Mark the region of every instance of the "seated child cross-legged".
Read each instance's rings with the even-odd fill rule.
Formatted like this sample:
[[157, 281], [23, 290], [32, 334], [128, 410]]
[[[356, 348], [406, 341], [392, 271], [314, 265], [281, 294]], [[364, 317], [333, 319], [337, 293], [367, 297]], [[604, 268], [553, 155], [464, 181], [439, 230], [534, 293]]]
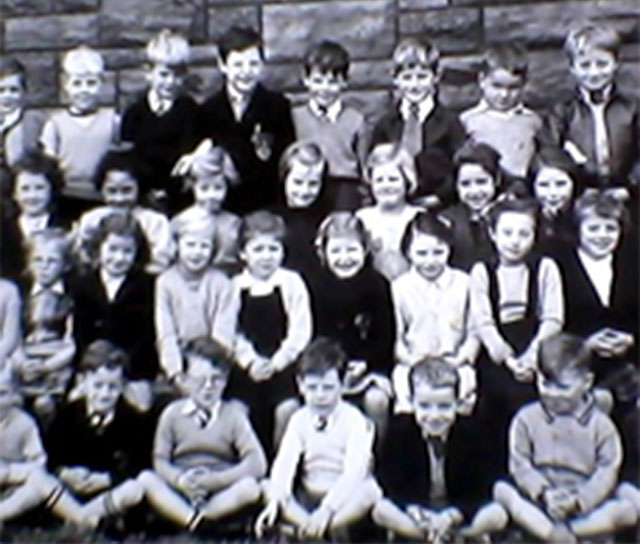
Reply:
[[429, 542], [440, 542], [449, 538], [457, 530], [461, 536], [478, 538], [504, 528], [509, 520], [502, 506], [490, 501], [492, 486], [498, 473], [486, 446], [486, 431], [475, 416], [460, 416], [461, 403], [459, 397], [460, 380], [456, 367], [439, 357], [425, 357], [412, 367], [409, 378], [412, 413], [396, 415], [390, 422], [390, 430], [377, 463], [377, 476], [386, 496], [374, 506], [373, 519], [377, 524], [405, 538], [418, 539], [427, 538]]
[[[260, 537], [266, 529], [274, 524], [278, 515], [286, 522], [293, 524], [296, 532], [303, 539], [321, 539], [327, 531], [344, 530], [351, 524], [366, 516], [381, 494], [376, 482], [369, 473], [374, 435], [373, 424], [354, 407], [342, 400], [343, 380], [347, 357], [337, 343], [324, 337], [318, 337], [304, 350], [298, 361], [297, 382], [304, 404], [290, 419], [275, 460], [265, 489], [267, 505], [256, 521], [256, 532]], [[294, 489], [294, 480], [300, 476], [301, 486]]]
[[594, 375], [590, 368], [590, 354], [582, 339], [566, 333], [560, 333], [541, 342], [537, 386], [540, 399], [520, 409], [511, 423], [509, 442], [509, 469], [514, 483], [498, 482], [494, 490], [495, 499], [504, 506], [516, 523], [541, 540], [552, 542], [575, 542], [579, 538], [588, 538], [613, 532], [636, 522], [636, 513], [632, 504], [623, 499], [612, 496], [616, 487], [623, 453], [619, 434], [611, 419], [597, 407], [591, 391]]
[[157, 426], [153, 454], [154, 471], [145, 471], [137, 478], [144, 488], [147, 499], [154, 508], [172, 521], [191, 530], [198, 528], [203, 520], [217, 520], [242, 511], [246, 507], [258, 501], [260, 496], [260, 487], [257, 480], [266, 473], [266, 459], [262, 448], [244, 411], [237, 402], [222, 400], [232, 363], [226, 349], [208, 337], [199, 337], [188, 342], [184, 350], [186, 366], [185, 388], [189, 396], [172, 402], [162, 413]]

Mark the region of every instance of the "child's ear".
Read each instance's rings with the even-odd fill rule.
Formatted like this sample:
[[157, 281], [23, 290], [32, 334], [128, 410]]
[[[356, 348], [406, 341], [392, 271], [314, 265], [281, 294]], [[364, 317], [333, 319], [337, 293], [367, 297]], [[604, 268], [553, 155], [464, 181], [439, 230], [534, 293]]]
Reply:
[[593, 373], [594, 372], [589, 372], [585, 377], [585, 390], [590, 390], [593, 388], [595, 377]]
[[301, 376], [297, 375], [295, 379], [297, 388], [301, 396], [304, 394], [304, 384], [302, 379]]

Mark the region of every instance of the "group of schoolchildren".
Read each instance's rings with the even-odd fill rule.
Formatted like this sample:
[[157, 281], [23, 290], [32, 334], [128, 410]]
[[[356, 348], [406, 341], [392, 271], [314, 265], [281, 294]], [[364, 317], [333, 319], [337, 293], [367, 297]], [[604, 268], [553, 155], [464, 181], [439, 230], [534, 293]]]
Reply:
[[21, 62], [5, 56], [0, 62], [0, 129], [2, 133], [2, 279], [0, 283], [0, 525], [42, 506], [72, 524], [92, 530], [116, 519], [125, 532], [148, 531], [151, 518], [189, 531], [216, 530], [235, 524], [262, 537], [274, 531], [294, 540], [353, 539], [354, 526], [366, 519], [389, 537], [434, 542], [483, 541], [516, 527], [528, 538], [554, 542], [575, 542], [638, 527], [638, 244], [635, 208], [640, 177], [640, 108], [615, 87], [621, 41], [614, 29], [589, 23], [570, 32], [565, 45], [577, 93], [542, 116], [522, 104], [527, 78], [526, 52], [518, 45], [495, 45], [486, 50], [477, 78], [483, 98], [459, 116], [438, 101], [439, 51], [426, 39], [404, 38], [392, 52], [394, 104], [373, 124], [343, 97], [348, 84], [349, 54], [331, 40], [315, 44], [305, 54], [302, 78], [309, 100], [296, 106], [260, 83], [265, 61], [259, 34], [246, 27], [229, 28], [218, 43], [218, 64], [225, 81], [222, 89], [199, 105], [183, 90], [190, 46], [180, 34], [164, 29], [146, 45], [148, 90], [120, 114], [99, 104], [105, 69], [101, 54], [83, 45], [63, 56], [62, 88], [69, 104], [41, 123], [37, 112], [22, 109], [28, 82]]

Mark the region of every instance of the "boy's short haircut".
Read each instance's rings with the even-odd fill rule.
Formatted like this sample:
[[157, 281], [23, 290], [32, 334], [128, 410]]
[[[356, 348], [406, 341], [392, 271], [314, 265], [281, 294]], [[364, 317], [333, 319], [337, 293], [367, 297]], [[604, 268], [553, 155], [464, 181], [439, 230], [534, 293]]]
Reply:
[[62, 228], [54, 227], [50, 227], [34, 233], [29, 240], [28, 249], [29, 259], [31, 259], [36, 248], [40, 244], [46, 244], [53, 243], [57, 245], [61, 256], [65, 264], [66, 269], [70, 268], [72, 264], [72, 239], [69, 233]]
[[297, 374], [299, 378], [303, 378], [308, 375], [322, 375], [334, 369], [337, 371], [341, 381], [344, 376], [346, 369], [348, 359], [346, 354], [340, 344], [335, 340], [325, 337], [320, 336], [309, 343], [299, 356], [297, 361], [296, 368]]
[[152, 64], [163, 64], [177, 68], [184, 68], [189, 61], [190, 55], [190, 47], [186, 38], [181, 34], [165, 28], [151, 38], [146, 47], [146, 54], [148, 61]]
[[193, 355], [201, 357], [209, 361], [212, 366], [218, 369], [228, 375], [233, 365], [231, 353], [223, 346], [208, 336], [203, 336], [189, 340], [186, 344], [183, 349], [185, 364], [185, 371], [189, 371], [189, 355]]
[[500, 69], [504, 70], [526, 81], [528, 70], [528, 65], [527, 52], [525, 48], [521, 43], [512, 43], [498, 44], [488, 47], [484, 54], [480, 68], [480, 72], [485, 75]]
[[27, 86], [27, 74], [24, 66], [17, 58], [10, 56], [0, 56], [0, 79], [15, 75], [19, 76], [23, 89], [26, 90]]
[[398, 43], [393, 52], [393, 69], [394, 77], [404, 70], [419, 68], [426, 68], [431, 70], [432, 72], [437, 73], [440, 59], [440, 52], [434, 44], [427, 40], [413, 37], [404, 39]]
[[627, 227], [629, 220], [628, 213], [624, 205], [618, 200], [605, 192], [594, 189], [590, 190], [586, 190], [576, 201], [574, 205], [574, 222], [579, 226], [585, 218], [596, 216], [608, 219], [615, 219], [623, 230]]
[[32, 174], [41, 175], [47, 180], [50, 185], [51, 191], [51, 205], [57, 200], [57, 196], [63, 186], [64, 180], [63, 174], [56, 160], [37, 150], [31, 150], [26, 153], [12, 166], [11, 171], [12, 172], [10, 188], [12, 193], [14, 192], [18, 175], [23, 172]]
[[230, 156], [222, 147], [217, 146], [211, 148], [207, 153], [195, 155], [194, 159], [187, 175], [188, 179], [192, 182], [199, 178], [208, 177], [222, 177], [228, 185], [235, 185], [239, 180], [238, 172]]
[[363, 223], [354, 213], [347, 211], [336, 211], [329, 214], [322, 222], [318, 228], [314, 242], [314, 246], [317, 254], [322, 264], [325, 265], [325, 248], [329, 239], [333, 237], [351, 237], [360, 241], [367, 255], [371, 252], [371, 242], [370, 237]]
[[492, 176], [496, 187], [499, 183], [500, 173], [500, 162], [501, 154], [488, 144], [482, 143], [469, 139], [462, 145], [454, 155], [454, 165], [456, 178], [461, 167], [466, 164], [476, 164], [480, 166]]
[[561, 332], [543, 340], [540, 344], [538, 350], [539, 370], [545, 377], [553, 381], [559, 381], [562, 375], [566, 372], [585, 374], [591, 371], [591, 354], [583, 339], [575, 335], [564, 332]]
[[87, 247], [91, 262], [97, 267], [100, 251], [100, 247], [110, 234], [131, 238], [135, 241], [136, 247], [136, 254], [133, 266], [138, 269], [143, 269], [146, 264], [150, 261], [150, 253], [149, 244], [137, 220], [130, 213], [112, 213], [104, 217], [100, 220], [96, 229], [91, 234]]
[[138, 184], [141, 177], [141, 166], [134, 152], [130, 151], [109, 151], [103, 156], [96, 169], [93, 180], [94, 186], [100, 192], [109, 172], [113, 171], [124, 172], [128, 173]]
[[426, 384], [434, 388], [452, 387], [457, 397], [460, 379], [457, 371], [455, 367], [443, 359], [438, 357], [428, 357], [422, 359], [411, 368], [409, 374], [409, 384], [410, 394], [413, 396], [419, 384]]
[[283, 243], [287, 232], [285, 221], [278, 215], [266, 210], [258, 210], [245, 216], [241, 224], [239, 231], [239, 247], [244, 248], [249, 240], [258, 235], [271, 235]]
[[73, 74], [90, 74], [101, 75], [105, 68], [102, 56], [96, 51], [84, 45], [83, 45], [67, 52], [64, 56], [62, 64], [62, 69], [67, 76]]
[[590, 49], [599, 49], [610, 52], [617, 60], [621, 46], [621, 38], [618, 32], [614, 28], [601, 23], [589, 22], [571, 30], [567, 36], [564, 45], [564, 50], [572, 63], [576, 56]]
[[250, 27], [240, 26], [232, 26], [223, 34], [218, 43], [218, 48], [219, 54], [223, 62], [226, 62], [228, 55], [233, 51], [243, 51], [252, 47], [258, 47], [261, 57], [263, 56], [262, 43], [260, 36], [257, 31]]
[[417, 234], [431, 235], [451, 247], [453, 242], [453, 233], [451, 223], [445, 218], [428, 211], [424, 211], [417, 214], [407, 225], [404, 231], [401, 241], [401, 252], [408, 258], [409, 249], [414, 238]]
[[529, 215], [537, 225], [540, 206], [538, 202], [533, 198], [528, 196], [524, 197], [517, 193], [521, 192], [517, 189], [518, 185], [514, 191], [506, 191], [499, 196], [492, 205], [489, 211], [489, 225], [490, 229], [494, 229], [500, 216], [504, 213], [508, 212], [521, 213]]
[[313, 44], [306, 52], [304, 58], [304, 69], [307, 76], [315, 69], [324, 74], [330, 74], [337, 77], [341, 76], [346, 80], [348, 76], [350, 61], [350, 56], [346, 49], [338, 43], [329, 40], [325, 40], [319, 43]]
[[370, 185], [372, 178], [372, 172], [374, 168], [391, 162], [397, 163], [399, 169], [405, 181], [407, 194], [412, 194], [418, 188], [418, 177], [414, 159], [408, 151], [401, 145], [397, 143], [380, 143], [371, 150], [367, 158], [365, 168], [365, 179]]
[[80, 360], [79, 369], [82, 372], [93, 372], [105, 367], [110, 370], [121, 368], [125, 376], [129, 366], [129, 358], [127, 354], [124, 350], [108, 340], [103, 339], [99, 339], [94, 341], [87, 347]]
[[321, 179], [324, 184], [328, 171], [328, 163], [320, 147], [315, 142], [307, 141], [297, 141], [288, 146], [283, 153], [279, 161], [279, 178], [281, 182], [285, 181], [291, 170], [294, 161], [298, 162], [310, 168], [317, 167], [321, 169]]

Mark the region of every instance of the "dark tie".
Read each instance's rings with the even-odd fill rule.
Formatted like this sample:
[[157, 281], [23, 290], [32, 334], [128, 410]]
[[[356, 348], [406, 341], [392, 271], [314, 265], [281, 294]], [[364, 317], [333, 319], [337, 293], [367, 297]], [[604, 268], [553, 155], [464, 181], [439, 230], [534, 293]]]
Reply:
[[201, 428], [205, 428], [209, 422], [210, 418], [210, 413], [206, 410], [204, 408], [200, 408], [196, 413], [196, 415], [199, 425]]
[[600, 90], [601, 91], [590, 91], [590, 93], [589, 93], [592, 104], [597, 105], [603, 104], [605, 101], [605, 97], [604, 92]]
[[404, 123], [402, 138], [402, 146], [413, 156], [417, 155], [422, 149], [422, 129], [419, 118], [419, 107], [416, 103], [409, 106], [409, 113]]
[[315, 429], [321, 432], [325, 431], [326, 427], [327, 427], [328, 421], [326, 416], [318, 415], [315, 421]]
[[430, 443], [432, 447], [435, 455], [439, 460], [444, 456], [445, 452], [445, 444], [444, 440], [440, 437], [430, 436], [428, 439], [429, 445]]

